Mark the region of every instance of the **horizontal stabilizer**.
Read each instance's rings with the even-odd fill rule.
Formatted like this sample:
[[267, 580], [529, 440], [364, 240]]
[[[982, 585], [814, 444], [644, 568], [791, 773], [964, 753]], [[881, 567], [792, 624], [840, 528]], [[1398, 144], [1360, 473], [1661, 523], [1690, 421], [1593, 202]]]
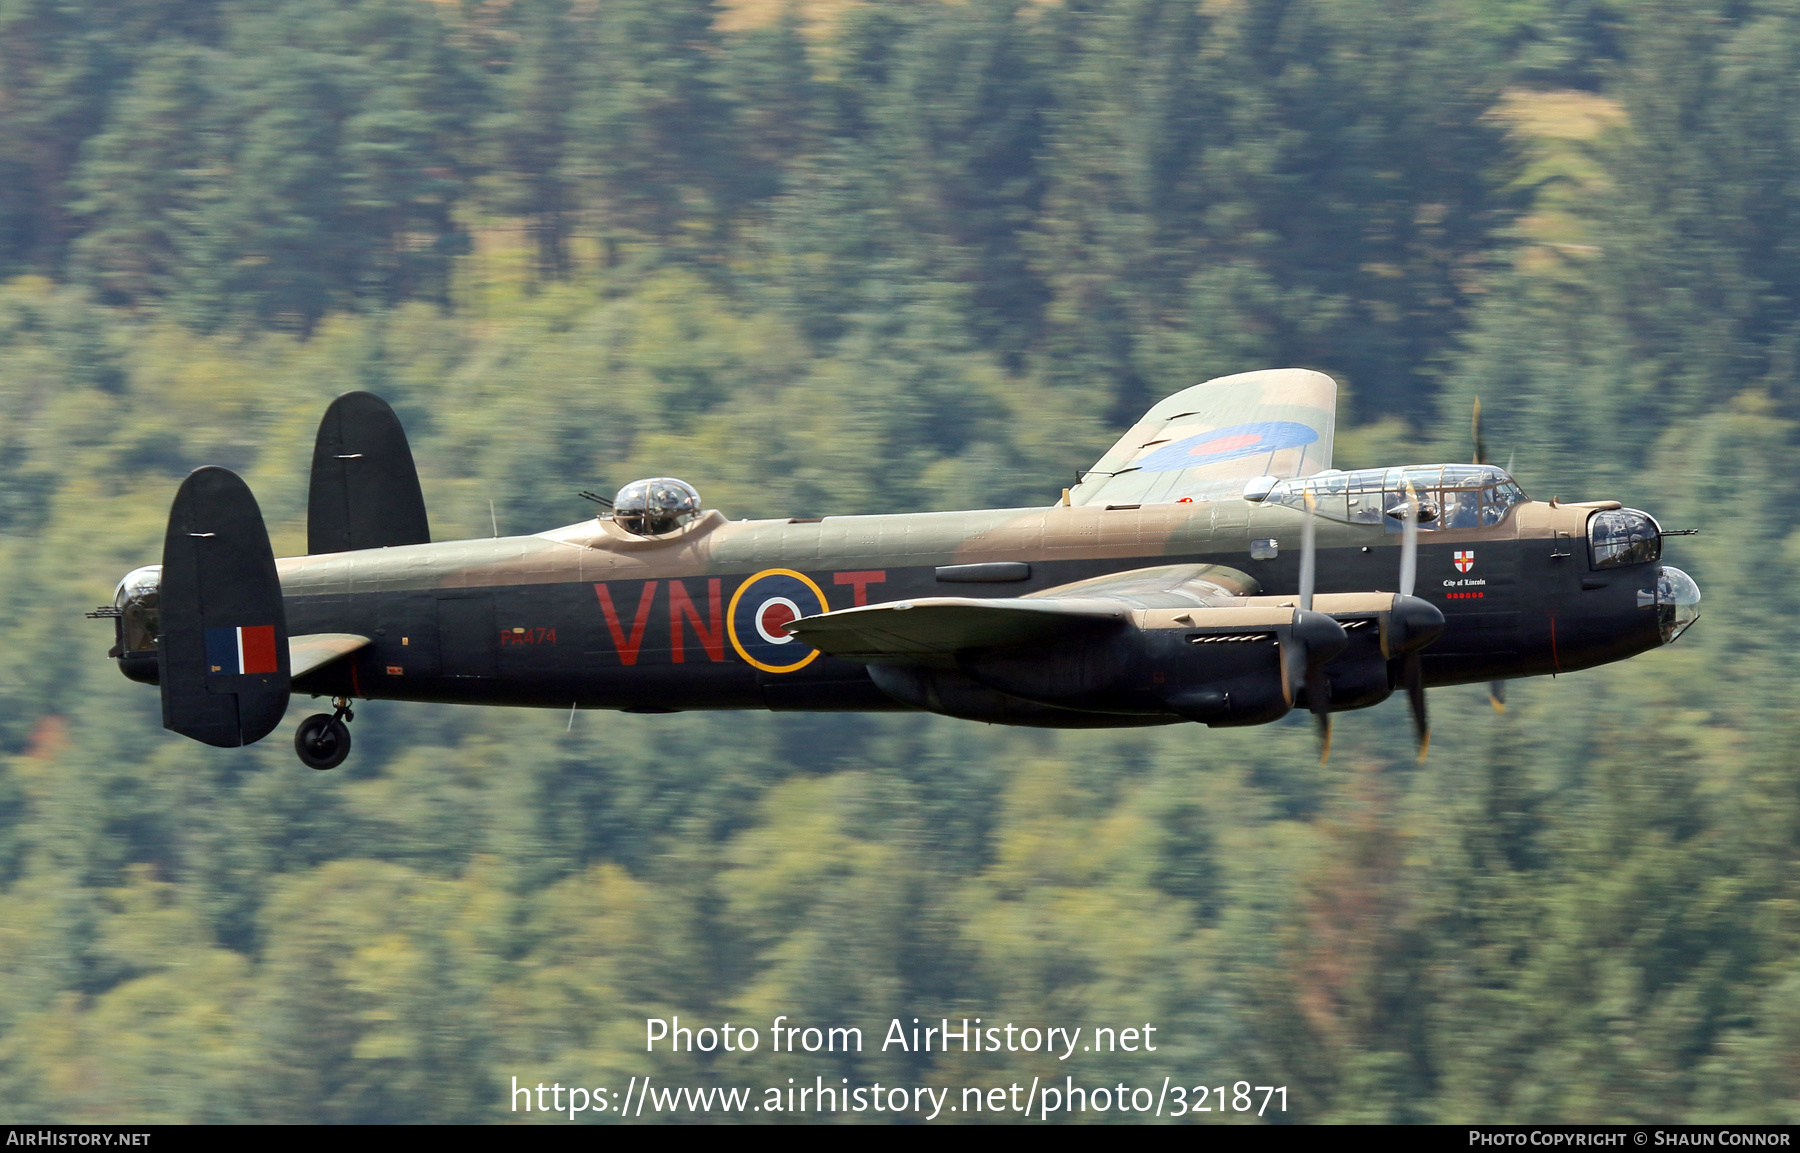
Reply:
[[1303, 369], [1273, 369], [1218, 378], [1180, 391], [1157, 404], [1107, 452], [1071, 491], [1070, 502], [1077, 505], [1140, 504], [1239, 496], [1247, 479], [1265, 474], [1285, 478], [1308, 476], [1332, 467], [1337, 384], [1327, 375]]
[[371, 639], [362, 635], [339, 633], [320, 633], [290, 637], [288, 644], [292, 677], [296, 679], [316, 670], [337, 659], [355, 652], [371, 643]]
[[221, 467], [195, 469], [183, 482], [172, 506], [164, 544], [159, 603], [161, 633], [158, 648], [159, 676], [165, 727], [203, 743], [220, 747], [236, 747], [260, 740], [281, 721], [290, 695], [289, 650], [282, 594], [270, 542], [255, 498], [240, 477]]
[[384, 400], [370, 393], [357, 391], [340, 395], [326, 410], [317, 433], [308, 498], [308, 553], [315, 554], [429, 543], [430, 533], [422, 492], [407, 437], [396, 414]]

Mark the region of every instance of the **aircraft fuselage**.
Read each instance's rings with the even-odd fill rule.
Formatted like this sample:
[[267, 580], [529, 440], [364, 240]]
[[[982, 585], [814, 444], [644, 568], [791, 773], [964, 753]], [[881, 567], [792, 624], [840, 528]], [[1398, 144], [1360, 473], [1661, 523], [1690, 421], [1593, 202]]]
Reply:
[[[784, 620], [862, 604], [932, 596], [1016, 597], [1091, 577], [1150, 566], [1198, 562], [1228, 566], [1252, 577], [1266, 594], [1288, 594], [1297, 589], [1301, 514], [1291, 507], [1231, 500], [1121, 508], [1085, 506], [730, 522], [715, 512], [661, 538], [636, 537], [601, 519], [537, 535], [413, 545], [278, 560], [289, 633], [357, 633], [373, 639], [361, 652], [294, 681], [299, 692], [378, 699], [663, 711], [695, 709], [898, 710], [908, 708], [878, 690], [863, 666], [818, 653], [780, 630]], [[1442, 610], [1447, 627], [1422, 656], [1428, 684], [1447, 685], [1572, 671], [1628, 657], [1663, 644], [1656, 611], [1641, 594], [1658, 586], [1660, 560], [1600, 571], [1589, 566], [1587, 518], [1615, 503], [1553, 505], [1527, 501], [1493, 525], [1424, 532], [1420, 538], [1417, 593]], [[1388, 526], [1318, 521], [1318, 592], [1395, 589], [1401, 538]], [[1155, 720], [1097, 713], [1071, 723], [1144, 724]]]

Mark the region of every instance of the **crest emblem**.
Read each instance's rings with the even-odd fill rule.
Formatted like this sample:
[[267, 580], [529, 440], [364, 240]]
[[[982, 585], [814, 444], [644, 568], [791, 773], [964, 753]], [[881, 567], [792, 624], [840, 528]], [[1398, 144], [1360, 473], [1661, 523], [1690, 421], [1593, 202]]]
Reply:
[[1458, 550], [1453, 553], [1453, 562], [1458, 571], [1465, 573], [1469, 572], [1474, 564], [1474, 550]]

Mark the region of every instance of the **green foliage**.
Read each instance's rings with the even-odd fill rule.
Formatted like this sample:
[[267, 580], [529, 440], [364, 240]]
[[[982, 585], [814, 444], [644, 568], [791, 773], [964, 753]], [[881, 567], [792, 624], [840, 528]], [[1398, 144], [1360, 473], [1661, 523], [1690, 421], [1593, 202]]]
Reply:
[[[811, 7], [617, 1], [0, 4], [0, 515], [0, 1096], [24, 1122], [511, 1120], [510, 1083], [766, 1085], [820, 1074], [951, 1087], [1071, 1074], [1078, 1082], [1287, 1084], [1293, 1119], [1355, 1121], [1793, 1121], [1799, 1118], [1800, 749], [1789, 721], [1800, 646], [1795, 451], [1800, 31], [1788, 4], [1125, 1], [860, 4], [826, 21]], [[573, 490], [675, 472], [731, 517], [1045, 504], [1154, 398], [1211, 375], [1287, 362], [1331, 370], [1355, 390], [1338, 464], [1467, 456], [1466, 413], [1482, 397], [1490, 451], [1540, 496], [1618, 497], [1705, 533], [1668, 550], [1706, 589], [1706, 618], [1674, 648], [1556, 681], [1516, 683], [1500, 718], [1473, 688], [1435, 690], [1433, 755], [1417, 767], [1399, 709], [1340, 716], [1333, 762], [1319, 766], [1306, 718], [1256, 730], [1010, 731], [921, 716], [625, 715], [360, 705], [355, 758], [330, 775], [298, 768], [282, 730], [252, 750], [207, 750], [161, 731], [155, 696], [105, 661], [105, 624], [78, 618], [157, 550], [173, 485], [202, 462], [245, 474], [283, 555], [302, 551], [306, 468], [319, 408], [351, 387], [387, 396], [409, 427], [438, 537], [538, 530], [587, 515]], [[926, 1056], [879, 1048], [889, 1018], [1158, 1027], [1159, 1052]], [[695, 1023], [792, 1021], [862, 1027], [861, 1054], [643, 1054], [645, 1016]]]
[[736, 143], [726, 129], [726, 103], [715, 72], [717, 3], [713, 0], [619, 0], [601, 7], [595, 16], [588, 78], [577, 115], [583, 152], [577, 162], [593, 195], [607, 212], [609, 243], [635, 235], [666, 244], [679, 243], [683, 229], [715, 229], [725, 209]]
[[1133, 411], [1177, 388], [1202, 364], [1202, 378], [1276, 362], [1312, 364], [1347, 380], [1366, 419], [1388, 412], [1421, 413], [1427, 377], [1457, 327], [1473, 274], [1489, 258], [1514, 208], [1506, 186], [1516, 159], [1489, 112], [1504, 79], [1488, 43], [1473, 34], [1455, 5], [1250, 3], [1209, 21], [1191, 5], [1137, 0], [1070, 11], [1056, 138], [1067, 159], [1055, 166], [1044, 231], [1050, 242], [1056, 372], [1114, 377]]
[[244, 15], [233, 24], [223, 52], [174, 42], [150, 51], [89, 148], [75, 181], [85, 194], [75, 205], [90, 225], [76, 246], [75, 271], [115, 303], [164, 303], [203, 329], [242, 319], [307, 333], [331, 308], [414, 299], [446, 300], [451, 261], [466, 241], [454, 214], [474, 165], [471, 125], [485, 103], [484, 85], [437, 19], [409, 0], [367, 0], [361, 3]]
[[569, 166], [575, 138], [572, 120], [580, 43], [570, 5], [564, 0], [545, 0], [517, 6], [516, 51], [498, 82], [498, 107], [483, 126], [482, 136], [491, 152], [482, 166], [492, 174], [496, 190], [489, 197], [499, 212], [524, 217], [534, 242], [538, 276], [562, 279], [570, 270], [569, 237], [577, 204]]

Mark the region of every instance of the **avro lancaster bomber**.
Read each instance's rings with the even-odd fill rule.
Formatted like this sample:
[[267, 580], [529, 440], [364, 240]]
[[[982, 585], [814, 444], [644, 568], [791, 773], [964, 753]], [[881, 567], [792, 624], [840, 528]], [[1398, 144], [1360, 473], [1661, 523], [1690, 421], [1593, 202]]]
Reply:
[[215, 747], [258, 742], [283, 720], [293, 691], [333, 699], [336, 709], [301, 721], [295, 747], [307, 766], [331, 769], [347, 755], [356, 698], [664, 713], [691, 709], [920, 710], [982, 722], [1058, 727], [1266, 724], [1299, 707], [1313, 712], [1328, 750], [1331, 715], [1406, 693], [1424, 756], [1430, 685], [1497, 682], [1611, 663], [1673, 641], [1699, 616], [1696, 582], [1661, 560], [1664, 532], [1650, 515], [1612, 502], [1536, 502], [1477, 449], [1474, 463], [1341, 471], [1331, 468], [1337, 385], [1321, 373], [1289, 369], [1247, 373], [1198, 384], [1161, 401], [1055, 504], [1036, 508], [732, 521], [671, 477], [628, 483], [590, 519], [532, 535], [433, 543], [410, 447], [393, 409], [370, 393], [350, 392], [329, 406], [317, 436], [309, 490], [308, 555], [275, 559], [255, 497], [230, 470], [201, 467], [184, 480], [171, 509], [161, 562], [127, 574], [103, 615], [116, 618], [115, 658], [128, 678], [160, 686], [165, 727]]

